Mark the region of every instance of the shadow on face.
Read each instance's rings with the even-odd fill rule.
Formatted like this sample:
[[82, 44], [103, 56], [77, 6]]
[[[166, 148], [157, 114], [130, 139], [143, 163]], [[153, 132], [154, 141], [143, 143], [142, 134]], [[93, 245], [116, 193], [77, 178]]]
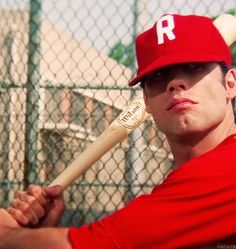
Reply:
[[[170, 83], [175, 80], [180, 82], [183, 84], [177, 87], [182, 87], [182, 90], [187, 90], [184, 88], [190, 88], [193, 86], [212, 71], [219, 66], [219, 63], [185, 63], [183, 64], [178, 64], [162, 68], [155, 71], [151, 73], [144, 78], [141, 83], [141, 87], [145, 89], [146, 94], [150, 97], [154, 97], [154, 96], [162, 93], [168, 91], [173, 91], [175, 86], [171, 86]], [[222, 74], [222, 80], [223, 78], [223, 72]]]

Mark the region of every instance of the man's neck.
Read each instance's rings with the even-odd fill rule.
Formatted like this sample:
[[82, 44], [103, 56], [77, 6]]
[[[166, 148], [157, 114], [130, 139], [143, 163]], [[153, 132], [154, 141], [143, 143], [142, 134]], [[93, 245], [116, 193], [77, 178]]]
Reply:
[[228, 127], [228, 129], [223, 129], [225, 130], [218, 128], [206, 133], [207, 134], [192, 134], [190, 137], [189, 135], [185, 137], [179, 137], [171, 138], [167, 137], [177, 166], [178, 166], [186, 162], [207, 152], [213, 149], [218, 146], [221, 142], [229, 136], [233, 134], [236, 134], [236, 127], [233, 123], [232, 126]]

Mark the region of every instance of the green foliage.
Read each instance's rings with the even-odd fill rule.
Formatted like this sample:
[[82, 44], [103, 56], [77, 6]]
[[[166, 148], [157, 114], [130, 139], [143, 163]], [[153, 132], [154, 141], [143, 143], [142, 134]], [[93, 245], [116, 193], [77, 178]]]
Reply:
[[231, 46], [232, 56], [233, 62], [233, 66], [236, 67], [236, 42], [233, 42], [235, 43]]
[[132, 43], [128, 44], [125, 44], [120, 41], [118, 41], [111, 49], [108, 55], [110, 57], [115, 60], [119, 63], [127, 67], [131, 67], [133, 65], [134, 57], [134, 50], [133, 45]]

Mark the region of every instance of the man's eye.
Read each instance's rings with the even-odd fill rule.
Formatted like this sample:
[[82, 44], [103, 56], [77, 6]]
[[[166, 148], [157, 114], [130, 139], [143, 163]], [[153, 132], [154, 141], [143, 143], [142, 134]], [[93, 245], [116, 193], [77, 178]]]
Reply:
[[154, 73], [153, 77], [156, 78], [162, 78], [164, 74], [163, 73], [162, 71], [158, 71]]
[[195, 71], [199, 71], [203, 69], [204, 67], [202, 63], [188, 63], [186, 66], [187, 69]]
[[170, 68], [162, 68], [164, 69], [160, 69], [155, 72], [154, 71], [153, 78], [156, 79], [162, 79], [168, 76], [170, 70], [168, 69]]

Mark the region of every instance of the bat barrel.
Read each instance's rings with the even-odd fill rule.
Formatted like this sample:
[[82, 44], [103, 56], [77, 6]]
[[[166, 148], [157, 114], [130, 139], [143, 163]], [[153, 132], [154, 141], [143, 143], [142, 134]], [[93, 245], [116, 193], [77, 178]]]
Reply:
[[89, 145], [87, 149], [83, 152], [49, 185], [61, 185], [64, 189], [80, 176], [97, 161], [108, 151], [118, 143], [125, 139], [131, 131], [137, 127], [147, 119], [151, 115], [146, 112], [144, 103], [142, 99], [136, 99], [129, 107], [129, 108], [121, 113], [108, 127], [97, 139], [96, 141]]

